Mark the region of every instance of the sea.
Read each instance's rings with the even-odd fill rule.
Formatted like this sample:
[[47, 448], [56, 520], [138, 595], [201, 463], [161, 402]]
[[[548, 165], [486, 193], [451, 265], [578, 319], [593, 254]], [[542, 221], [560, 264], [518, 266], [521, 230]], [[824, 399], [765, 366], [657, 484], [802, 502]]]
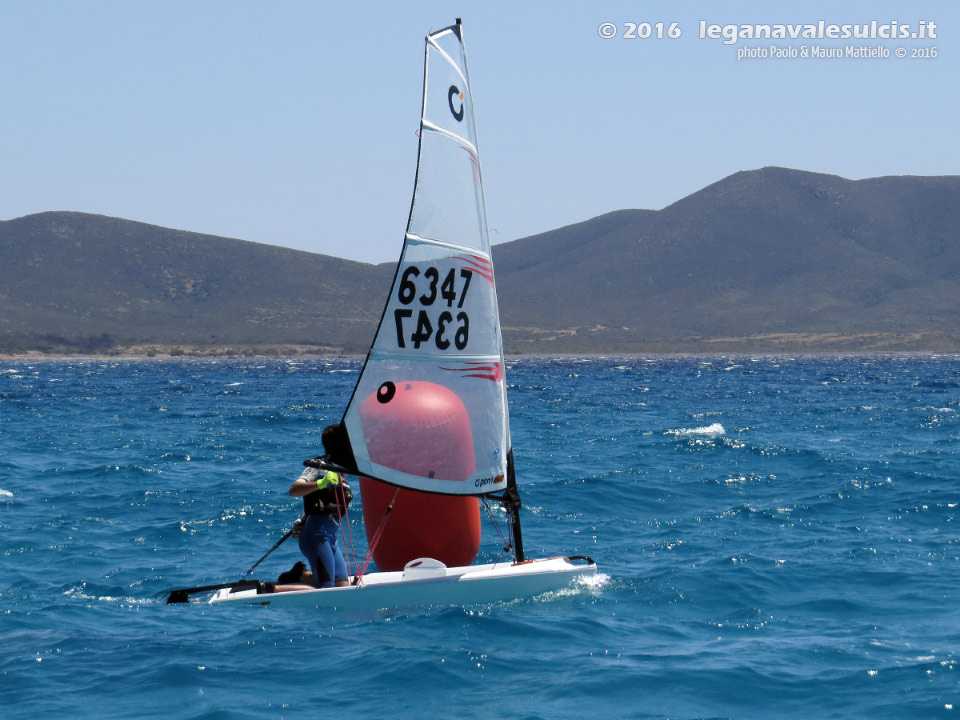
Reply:
[[[320, 453], [320, 430], [340, 418], [362, 365], [359, 359], [0, 360], [0, 716], [7, 718], [516, 718], [526, 720], [602, 718], [960, 718], [960, 355], [510, 358], [506, 370], [527, 557], [589, 554], [599, 566], [599, 577], [559, 592], [491, 604], [359, 612], [164, 603], [170, 589], [237, 580], [281, 538], [299, 514], [299, 501], [286, 495], [304, 460]], [[293, 541], [263, 559], [253, 575], [270, 581], [300, 558]], [[479, 561], [494, 561], [504, 549], [497, 533], [485, 526]], [[358, 554], [367, 547], [357, 503], [351, 506], [351, 531]]]

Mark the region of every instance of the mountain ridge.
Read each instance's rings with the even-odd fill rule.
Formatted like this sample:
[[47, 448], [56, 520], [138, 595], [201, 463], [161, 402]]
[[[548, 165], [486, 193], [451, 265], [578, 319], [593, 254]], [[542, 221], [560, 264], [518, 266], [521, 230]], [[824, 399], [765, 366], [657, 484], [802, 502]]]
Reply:
[[[960, 176], [890, 176], [860, 180], [784, 168], [768, 167], [735, 173], [658, 210], [618, 210], [577, 223], [493, 247], [505, 348], [510, 353], [790, 352], [960, 349]], [[0, 222], [0, 350], [49, 349], [53, 338], [80, 338], [116, 349], [143, 346], [265, 349], [270, 344], [320, 352], [363, 353], [369, 347], [396, 264], [371, 265], [323, 255], [76, 212], [48, 212]]]

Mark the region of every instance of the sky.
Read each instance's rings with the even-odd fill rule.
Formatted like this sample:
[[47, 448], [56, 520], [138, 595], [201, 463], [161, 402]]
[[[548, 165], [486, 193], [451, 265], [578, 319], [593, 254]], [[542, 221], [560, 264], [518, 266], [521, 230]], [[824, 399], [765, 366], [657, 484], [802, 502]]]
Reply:
[[[87, 212], [371, 262], [395, 261], [400, 251], [414, 183], [425, 33], [462, 18], [474, 98], [491, 241], [504, 243], [624, 208], [660, 209], [735, 172], [774, 165], [858, 179], [882, 175], [960, 175], [959, 2], [795, 2], [692, 0], [685, 3], [517, 0], [332, 3], [319, 0], [138, 0], [0, 0], [0, 221], [54, 209]], [[723, 36], [726, 26], [812, 24], [831, 24], [935, 26], [936, 39], [736, 39]], [[802, 58], [814, 49], [882, 48], [890, 57]]]

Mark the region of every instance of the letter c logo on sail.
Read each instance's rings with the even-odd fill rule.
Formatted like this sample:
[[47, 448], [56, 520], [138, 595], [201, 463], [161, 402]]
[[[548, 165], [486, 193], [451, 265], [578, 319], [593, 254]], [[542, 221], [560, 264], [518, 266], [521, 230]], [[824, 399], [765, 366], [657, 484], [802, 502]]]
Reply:
[[[464, 114], [464, 110], [463, 101], [464, 97], [462, 92], [455, 85], [451, 85], [448, 91], [448, 103], [451, 113], [458, 122], [462, 121]], [[458, 97], [460, 104], [459, 110], [454, 107], [454, 96]]]

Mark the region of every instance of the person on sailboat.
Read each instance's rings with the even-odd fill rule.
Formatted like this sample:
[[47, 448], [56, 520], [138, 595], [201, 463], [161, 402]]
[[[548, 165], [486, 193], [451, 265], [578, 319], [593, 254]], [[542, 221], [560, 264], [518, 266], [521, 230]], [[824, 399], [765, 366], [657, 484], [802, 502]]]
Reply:
[[[314, 585], [318, 588], [349, 585], [345, 560], [337, 542], [337, 536], [340, 529], [340, 519], [352, 498], [352, 493], [340, 473], [314, 467], [315, 461], [307, 461], [308, 465], [299, 477], [289, 488], [289, 495], [303, 498], [305, 521], [299, 537], [299, 547], [309, 563], [313, 574]], [[340, 427], [338, 423], [324, 429], [321, 437], [327, 457], [333, 450]]]

